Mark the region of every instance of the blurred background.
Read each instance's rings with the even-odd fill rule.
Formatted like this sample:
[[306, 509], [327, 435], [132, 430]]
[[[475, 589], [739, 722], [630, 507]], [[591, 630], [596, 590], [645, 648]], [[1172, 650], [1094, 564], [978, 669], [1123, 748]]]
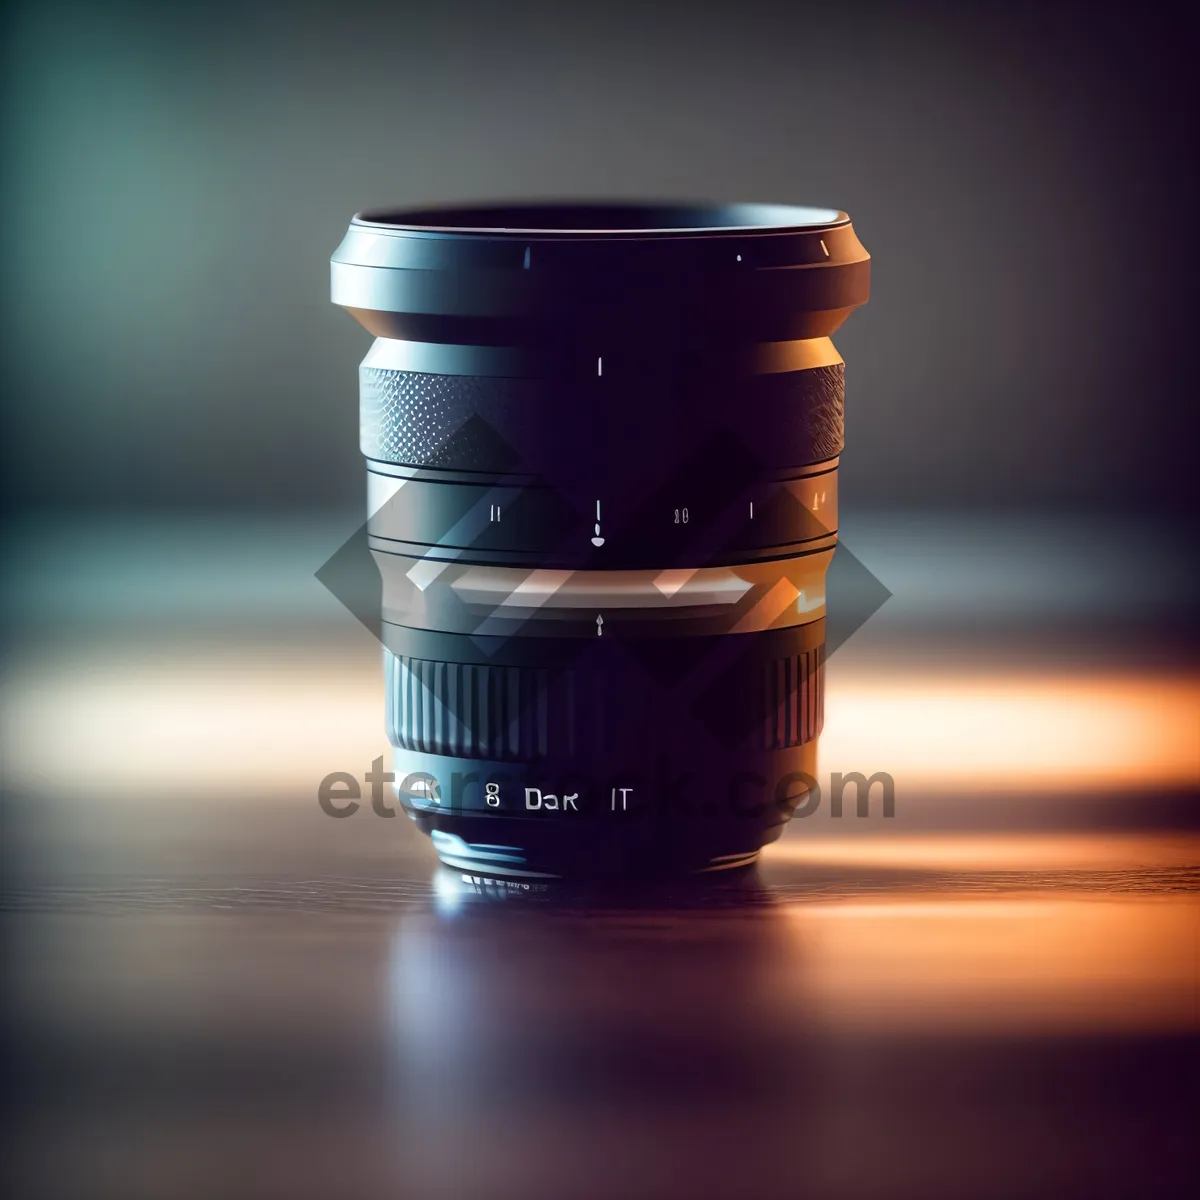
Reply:
[[353, 213], [372, 206], [534, 195], [685, 196], [827, 204], [849, 211], [875, 261], [872, 299], [836, 339], [850, 370], [844, 493], [857, 504], [1155, 506], [1195, 494], [1184, 396], [1195, 187], [1190, 142], [1194, 89], [1191, 30], [1161, 10], [1018, 4], [548, 4], [240, 4], [38, 3], [7, 6], [4, 73], [6, 161], [4, 243], [8, 394], [4, 487], [14, 502], [37, 506], [216, 509], [357, 506], [360, 496], [353, 365], [366, 353], [363, 332], [328, 305], [328, 260]]
[[[1192, 336], [1194, 29], [1173, 9], [1006, 5], [246, 4], [46, 3], [3, 8], [1, 711], [6, 1180], [13, 1195], [627, 1195], [1034, 1196], [1187, 1194], [1200, 1020], [1200, 747]], [[404, 820], [329, 820], [316, 806], [319, 779], [387, 755], [378, 645], [314, 577], [363, 520], [355, 372], [369, 339], [328, 297], [328, 259], [354, 212], [371, 206], [530, 196], [675, 196], [827, 204], [847, 210], [873, 259], [873, 297], [834, 338], [848, 366], [841, 539], [893, 596], [831, 660], [820, 771], [888, 771], [896, 780], [896, 816], [796, 821], [750, 883], [628, 896], [520, 896], [436, 872], [433, 851]]]

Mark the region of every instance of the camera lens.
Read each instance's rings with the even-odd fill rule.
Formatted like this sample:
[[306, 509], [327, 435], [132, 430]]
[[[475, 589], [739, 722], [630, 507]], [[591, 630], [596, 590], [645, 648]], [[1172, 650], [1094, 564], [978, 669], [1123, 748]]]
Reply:
[[360, 369], [361, 448], [367, 461], [369, 547], [381, 577], [387, 727], [399, 800], [449, 866], [495, 878], [718, 870], [748, 865], [811, 794], [824, 704], [825, 576], [837, 538], [837, 467], [843, 441], [843, 363], [829, 337], [869, 294], [869, 258], [840, 210], [760, 205], [548, 203], [361, 213], [332, 257], [332, 298], [376, 338]]

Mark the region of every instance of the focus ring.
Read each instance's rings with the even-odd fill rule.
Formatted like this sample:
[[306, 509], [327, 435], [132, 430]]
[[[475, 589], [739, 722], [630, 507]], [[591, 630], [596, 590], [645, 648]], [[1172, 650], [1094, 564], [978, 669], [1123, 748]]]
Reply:
[[[515, 472], [553, 476], [567, 464], [572, 472], [589, 456], [658, 475], [662, 463], [653, 457], [637, 462], [638, 453], [669, 439], [677, 442], [681, 429], [733, 438], [766, 470], [808, 465], [837, 457], [843, 446], [844, 366], [839, 364], [748, 377], [737, 381], [699, 380], [674, 399], [667, 395], [667, 382], [648, 379], [616, 384], [600, 398], [589, 393], [601, 380], [555, 386], [548, 380], [442, 374], [364, 366], [360, 368], [361, 450], [369, 460], [421, 467], [495, 473]], [[630, 429], [640, 431], [636, 442], [630, 436]]]
[[[387, 734], [392, 745], [410, 751], [496, 761], [537, 761], [609, 750], [621, 742], [622, 730], [604, 725], [603, 714], [614, 710], [612, 691], [633, 696], [614, 679], [596, 672], [426, 660], [388, 652], [385, 657]], [[750, 695], [735, 687], [722, 690], [728, 698], [726, 713], [708, 706], [703, 718], [720, 722], [727, 731], [744, 724], [736, 740], [759, 749], [785, 749], [816, 740], [822, 728], [824, 713], [824, 644], [753, 667]], [[654, 718], [652, 706], [640, 713], [626, 701], [623, 712], [632, 725]]]
[[394, 747], [427, 753], [502, 761], [541, 760], [553, 753], [573, 754], [579, 751], [578, 690], [586, 683], [599, 685], [597, 676], [582, 682], [575, 671], [424, 660], [388, 653], [385, 657], [387, 734]]
[[512, 468], [513, 452], [495, 430], [510, 430], [522, 411], [536, 416], [543, 390], [538, 380], [451, 375], [361, 367], [360, 372], [360, 407], [361, 449], [365, 456], [378, 461], [469, 471], [506, 471]]

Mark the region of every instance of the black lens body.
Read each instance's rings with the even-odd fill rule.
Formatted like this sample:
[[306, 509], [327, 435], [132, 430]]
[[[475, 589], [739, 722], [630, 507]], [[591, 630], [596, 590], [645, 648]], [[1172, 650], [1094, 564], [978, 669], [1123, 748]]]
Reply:
[[381, 576], [388, 730], [400, 800], [449, 866], [493, 875], [540, 876], [714, 870], [747, 865], [810, 795], [823, 712], [824, 578], [837, 536], [837, 466], [843, 439], [843, 364], [828, 337], [869, 294], [869, 260], [843, 212], [742, 205], [734, 207], [554, 204], [361, 214], [333, 257], [333, 297], [378, 339], [361, 367], [361, 446], [368, 463], [369, 545]]

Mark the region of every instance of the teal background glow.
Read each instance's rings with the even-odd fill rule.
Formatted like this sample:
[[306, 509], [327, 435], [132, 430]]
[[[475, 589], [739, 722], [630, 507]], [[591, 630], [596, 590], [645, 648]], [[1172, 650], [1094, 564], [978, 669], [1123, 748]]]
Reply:
[[[364, 334], [328, 303], [328, 258], [355, 210], [386, 204], [552, 195], [687, 196], [835, 205], [848, 210], [874, 259], [874, 296], [836, 338], [849, 370], [844, 495], [862, 504], [1159, 507], [1189, 493], [1183, 316], [1192, 205], [1186, 40], [1168, 18], [1146, 9], [1131, 37], [1126, 15], [1050, 7], [841, 4], [814, 17], [798, 5], [203, 4], [49, 3], [11, 4], [5, 12], [4, 307], [6, 311], [4, 485], [11, 501], [28, 507], [342, 508], [360, 503], [354, 368], [368, 348]], [[1154, 468], [1129, 478], [1130, 454], [1153, 455]]]

